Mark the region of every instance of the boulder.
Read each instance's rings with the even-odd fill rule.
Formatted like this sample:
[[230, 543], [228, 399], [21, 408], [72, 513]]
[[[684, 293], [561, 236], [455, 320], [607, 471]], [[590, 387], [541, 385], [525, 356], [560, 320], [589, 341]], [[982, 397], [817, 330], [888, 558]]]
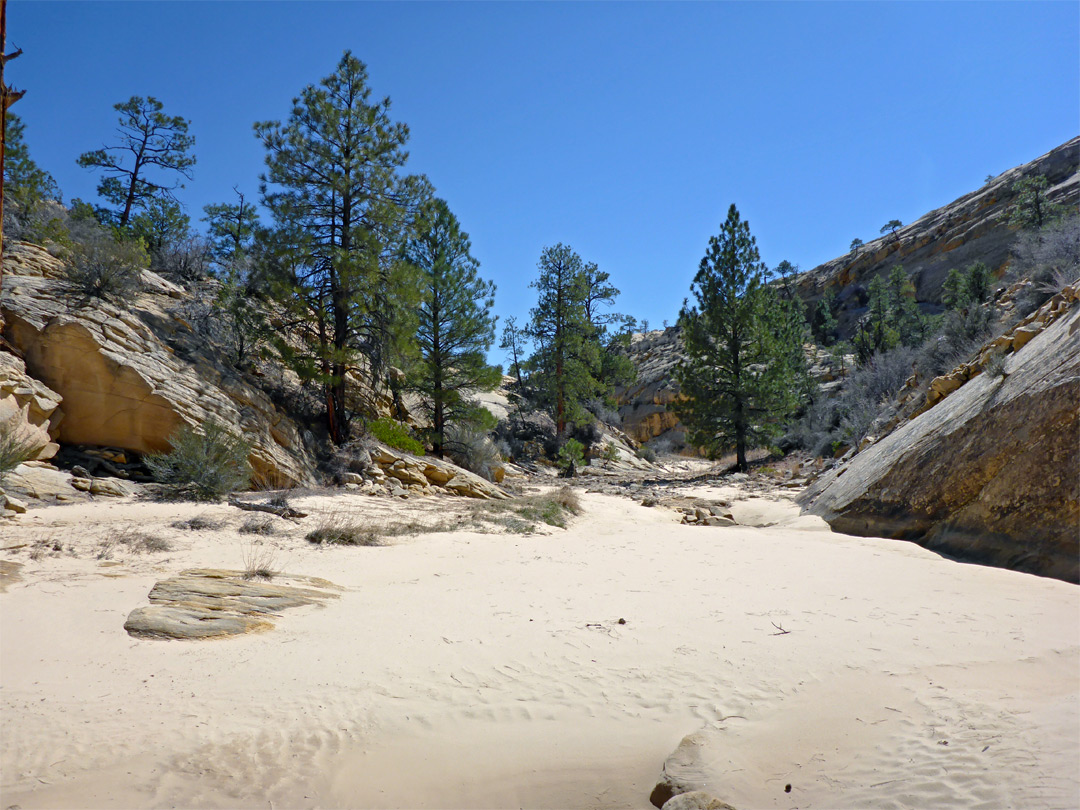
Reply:
[[27, 444], [32, 459], [45, 460], [53, 457], [59, 448], [53, 439], [63, 415], [59, 407], [62, 399], [60, 395], [29, 375], [22, 360], [7, 351], [0, 350], [0, 429], [8, 431]]
[[707, 771], [707, 757], [703, 754], [710, 742], [709, 736], [703, 730], [684, 737], [673, 753], [669, 755], [662, 768], [661, 774], [649, 797], [652, 804], [658, 808], [664, 808], [673, 797], [688, 793], [701, 792], [712, 781]]
[[170, 436], [180, 427], [216, 419], [252, 443], [250, 459], [257, 483], [282, 486], [315, 484], [314, 467], [295, 426], [276, 408], [267, 395], [235, 370], [221, 363], [215, 352], [195, 337], [187, 323], [172, 311], [172, 300], [183, 291], [150, 273], [144, 273], [147, 290], [120, 307], [97, 300], [72, 308], [60, 296], [57, 282], [49, 274], [31, 275], [19, 269], [37, 262], [45, 266], [52, 258], [44, 250], [24, 245], [17, 265], [4, 255], [5, 281], [0, 302], [7, 340], [24, 355], [27, 372], [63, 399], [64, 420], [50, 424], [53, 438], [64, 444], [104, 445], [141, 453], [168, 450]]
[[337, 597], [338, 587], [328, 581], [316, 578], [279, 574], [270, 582], [245, 579], [243, 572], [215, 569], [191, 569], [156, 584], [149, 594], [150, 606], [137, 608], [130, 613], [124, 626], [129, 634], [136, 637], [174, 639], [203, 639], [263, 631], [273, 627], [272, 616], [288, 608], [322, 604], [328, 599]]
[[85, 494], [73, 487], [71, 475], [41, 462], [28, 462], [17, 467], [4, 478], [4, 489], [10, 496], [13, 492], [17, 497], [49, 503], [68, 502], [86, 498]]
[[425, 494], [440, 490], [461, 496], [482, 499], [509, 499], [509, 495], [498, 486], [443, 459], [431, 458], [417, 458], [402, 452], [378, 444], [371, 452], [371, 457], [382, 472], [393, 480], [394, 484], [391, 494], [398, 497], [407, 497], [409, 490]]
[[809, 511], [824, 518], [834, 530], [850, 534], [905, 539], [956, 558], [1060, 578], [1072, 582], [1080, 582], [1080, 478], [1077, 473], [1080, 402], [1080, 307], [1075, 304], [1010, 357], [1007, 377], [980, 374], [936, 404], [871, 445], [846, 463], [817, 479], [799, 499]]
[[675, 795], [663, 805], [663, 810], [736, 810], [732, 806], [703, 791], [691, 791], [686, 793]]

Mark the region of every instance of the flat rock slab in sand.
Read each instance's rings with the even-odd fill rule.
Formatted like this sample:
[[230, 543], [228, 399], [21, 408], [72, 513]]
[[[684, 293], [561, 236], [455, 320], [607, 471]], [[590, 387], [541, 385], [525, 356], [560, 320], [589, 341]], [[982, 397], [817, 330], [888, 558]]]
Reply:
[[326, 599], [337, 598], [339, 587], [324, 579], [283, 574], [276, 575], [273, 582], [244, 579], [244, 572], [218, 569], [189, 569], [176, 576], [156, 583], [149, 596], [152, 605], [133, 610], [124, 625], [126, 631], [134, 637], [177, 639], [206, 639], [263, 631], [273, 627], [271, 616], [288, 608], [322, 604]]

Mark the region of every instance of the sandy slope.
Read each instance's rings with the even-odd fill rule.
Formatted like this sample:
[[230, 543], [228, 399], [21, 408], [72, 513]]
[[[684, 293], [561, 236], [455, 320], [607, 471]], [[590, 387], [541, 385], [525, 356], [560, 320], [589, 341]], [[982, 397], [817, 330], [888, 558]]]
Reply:
[[[709, 724], [731, 739], [725, 779], [713, 792], [738, 807], [1079, 807], [1080, 589], [1061, 582], [946, 561], [912, 544], [833, 535], [776, 500], [745, 500], [735, 504], [736, 518], [776, 527], [723, 529], [680, 526], [674, 512], [592, 494], [571, 529], [527, 536], [457, 532], [398, 538], [391, 547], [319, 549], [303, 542], [304, 525], [276, 539], [280, 569], [327, 578], [347, 588], [331, 605], [286, 613], [268, 633], [211, 642], [136, 641], [121, 626], [158, 579], [189, 567], [241, 565], [240, 514], [229, 508], [117, 503], [43, 509], [0, 529], [3, 547], [49, 537], [77, 551], [30, 561], [27, 547], [1, 555], [26, 565], [0, 598], [0, 807], [644, 807], [664, 759], [685, 735]], [[172, 539], [175, 551], [98, 561], [92, 553], [101, 536], [129, 522]], [[455, 499], [388, 500], [343, 496], [308, 500], [310, 510], [346, 507], [362, 514], [405, 508], [428, 517], [452, 515]], [[200, 512], [225, 517], [231, 528], [215, 532], [178, 532], [168, 522]]]

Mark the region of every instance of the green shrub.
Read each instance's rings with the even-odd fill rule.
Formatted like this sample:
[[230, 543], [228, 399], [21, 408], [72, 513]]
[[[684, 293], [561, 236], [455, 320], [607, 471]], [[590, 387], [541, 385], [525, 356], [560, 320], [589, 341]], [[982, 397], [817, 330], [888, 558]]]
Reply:
[[7, 422], [0, 422], [0, 481], [20, 464], [33, 456], [33, 443], [27, 438], [20, 436], [14, 420]]
[[141, 289], [141, 272], [149, 265], [149, 259], [141, 241], [128, 239], [118, 240], [107, 234], [99, 234], [88, 242], [75, 244], [70, 262], [66, 267], [63, 288], [67, 295], [84, 299], [97, 298], [114, 302], [124, 301]]
[[149, 454], [142, 458], [156, 480], [166, 485], [165, 493], [167, 497], [205, 501], [217, 501], [230, 492], [248, 487], [252, 471], [248, 459], [251, 449], [250, 443], [233, 435], [225, 426], [215, 420], [209, 420], [202, 425], [200, 432], [186, 425], [169, 438], [173, 449], [169, 453]]
[[636, 456], [641, 459], [650, 463], [655, 463], [657, 456], [654, 450], [646, 445], [643, 445], [635, 451]]
[[559, 467], [566, 471], [571, 472], [577, 467], [582, 465], [584, 461], [584, 445], [575, 439], [571, 438], [566, 441], [559, 450], [557, 462]]
[[378, 440], [390, 447], [414, 454], [418, 456], [424, 456], [424, 446], [410, 434], [408, 429], [405, 425], [387, 418], [381, 418], [369, 423], [368, 430]]

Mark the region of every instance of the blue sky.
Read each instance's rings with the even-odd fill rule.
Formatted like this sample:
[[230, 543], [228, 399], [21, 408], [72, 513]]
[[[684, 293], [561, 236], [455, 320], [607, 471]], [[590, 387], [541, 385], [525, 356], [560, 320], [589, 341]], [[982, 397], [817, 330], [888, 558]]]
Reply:
[[332, 72], [346, 47], [368, 64], [373, 93], [392, 97], [393, 115], [411, 127], [409, 171], [427, 174], [469, 233], [484, 276], [497, 282], [496, 313], [525, 318], [534, 299], [529, 288], [542, 247], [563, 241], [608, 272], [623, 292], [617, 308], [657, 326], [674, 320], [702, 255], [733, 201], [748, 221], [769, 266], [785, 258], [807, 269], [844, 252], [854, 236], [869, 241], [890, 218], [907, 222], [981, 185], [984, 178], [1036, 157], [1080, 132], [1080, 4], [1075, 2], [765, 3], [552, 3], [28, 2], [9, 0], [8, 42], [26, 53], [7, 67], [8, 82], [28, 92], [13, 110], [25, 120], [31, 155], [59, 181], [66, 198], [95, 199], [96, 176], [74, 164], [78, 154], [107, 143], [117, 120], [111, 105], [135, 95], [155, 95], [171, 113], [190, 119], [199, 165], [180, 197], [196, 220], [205, 203], [230, 200], [234, 184], [254, 196], [264, 154], [252, 132], [253, 121], [286, 118], [292, 96]]

